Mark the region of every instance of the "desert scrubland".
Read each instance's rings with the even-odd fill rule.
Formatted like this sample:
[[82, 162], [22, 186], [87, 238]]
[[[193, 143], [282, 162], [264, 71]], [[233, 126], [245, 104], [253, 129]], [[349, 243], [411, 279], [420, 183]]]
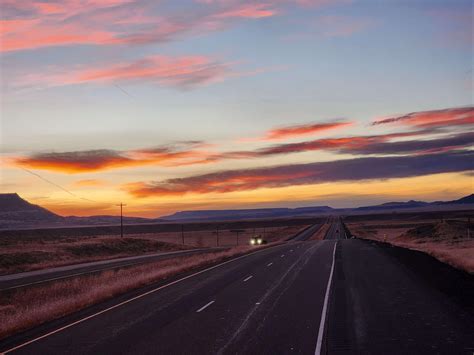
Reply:
[[50, 234], [46, 233], [36, 234], [32, 231], [29, 235], [21, 235], [15, 236], [14, 231], [7, 235], [0, 235], [0, 274], [7, 274], [92, 261], [131, 256], [196, 248], [202, 248], [218, 246], [231, 247], [238, 245], [247, 245], [250, 237], [254, 235], [263, 235], [268, 242], [280, 241], [287, 238], [306, 228], [310, 224], [300, 224], [259, 227], [254, 227], [244, 224], [241, 229], [238, 225], [231, 229], [225, 229], [210, 225], [211, 229], [204, 229], [190, 230], [189, 226], [184, 225], [175, 231], [170, 231], [150, 233], [126, 233], [122, 239], [119, 234], [106, 235], [94, 234], [79, 235], [73, 230], [65, 235], [56, 235], [58, 231], [52, 230]]
[[424, 252], [446, 263], [470, 273], [474, 273], [474, 210], [464, 211], [413, 213], [396, 213], [381, 215], [349, 216], [344, 220], [352, 234], [360, 238], [376, 240], [407, 248]]

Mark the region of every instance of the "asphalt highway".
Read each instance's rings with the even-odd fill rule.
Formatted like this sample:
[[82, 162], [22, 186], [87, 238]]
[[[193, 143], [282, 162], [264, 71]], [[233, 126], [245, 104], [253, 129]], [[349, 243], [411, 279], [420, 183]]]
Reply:
[[[15, 336], [0, 342], [0, 351], [17, 354], [314, 354], [472, 354], [474, 343], [472, 339], [474, 318], [472, 293], [474, 289], [472, 276], [462, 273], [436, 261], [428, 256], [361, 240], [346, 240], [340, 219], [334, 219], [324, 241], [295, 241], [261, 250], [186, 276], [154, 285]], [[420, 265], [424, 266], [425, 272], [420, 272]]]
[[341, 219], [342, 218], [337, 217], [332, 221], [331, 225], [328, 230], [325, 237], [326, 240], [330, 240], [347, 239], [343, 223]]

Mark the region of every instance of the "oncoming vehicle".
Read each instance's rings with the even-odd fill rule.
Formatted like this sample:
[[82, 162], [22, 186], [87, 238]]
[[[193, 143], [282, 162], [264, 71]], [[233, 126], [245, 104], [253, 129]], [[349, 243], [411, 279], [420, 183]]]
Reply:
[[267, 243], [266, 239], [265, 241], [261, 235], [257, 235], [259, 236], [254, 236], [250, 238], [250, 244], [253, 245], [260, 245], [265, 244]]

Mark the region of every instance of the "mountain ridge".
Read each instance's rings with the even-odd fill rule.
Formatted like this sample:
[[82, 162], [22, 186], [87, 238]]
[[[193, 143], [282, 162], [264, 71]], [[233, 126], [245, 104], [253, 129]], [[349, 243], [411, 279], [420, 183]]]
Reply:
[[[450, 206], [457, 206], [474, 205], [474, 194], [470, 194], [456, 200], [428, 202], [412, 200], [406, 201], [388, 202], [376, 205], [347, 208], [333, 208], [329, 206], [314, 206], [291, 208], [280, 207], [276, 208], [266, 208], [210, 210], [191, 210], [179, 211], [169, 215], [156, 218], [128, 217], [124, 216], [124, 223], [129, 224], [161, 223], [165, 222], [190, 222], [198, 220], [212, 221], [219, 220], [227, 221], [236, 220], [270, 218], [281, 218], [298, 217], [336, 213], [342, 213], [346, 214], [372, 212], [383, 212], [414, 209], [439, 208]], [[23, 199], [16, 193], [0, 193], [0, 229], [27, 228], [43, 227], [115, 225], [120, 223], [120, 216], [100, 215], [86, 217], [70, 216], [60, 216], [38, 205], [33, 204]]]

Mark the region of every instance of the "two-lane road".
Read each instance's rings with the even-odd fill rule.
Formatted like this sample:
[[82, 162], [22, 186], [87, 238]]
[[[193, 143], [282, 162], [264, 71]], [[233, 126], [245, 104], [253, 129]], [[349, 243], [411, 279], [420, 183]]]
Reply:
[[29, 354], [127, 354], [131, 353], [154, 354], [270, 353], [314, 353], [317, 346], [318, 334], [330, 271], [333, 263], [334, 241], [290, 243], [266, 249], [217, 266], [167, 286], [150, 290], [145, 294], [113, 308], [89, 314], [77, 323], [68, 323], [57, 329], [45, 330], [40, 337], [33, 338], [31, 343], [18, 339], [7, 346], [3, 343], [2, 350], [12, 349], [12, 353]]
[[346, 238], [344, 225], [340, 219], [334, 219], [323, 241], [295, 241], [261, 250], [172, 281], [167, 284], [159, 283], [15, 336], [0, 342], [0, 351], [17, 354], [298, 354], [472, 354], [474, 350], [474, 281], [472, 276], [445, 265], [425, 254], [368, 241]]

